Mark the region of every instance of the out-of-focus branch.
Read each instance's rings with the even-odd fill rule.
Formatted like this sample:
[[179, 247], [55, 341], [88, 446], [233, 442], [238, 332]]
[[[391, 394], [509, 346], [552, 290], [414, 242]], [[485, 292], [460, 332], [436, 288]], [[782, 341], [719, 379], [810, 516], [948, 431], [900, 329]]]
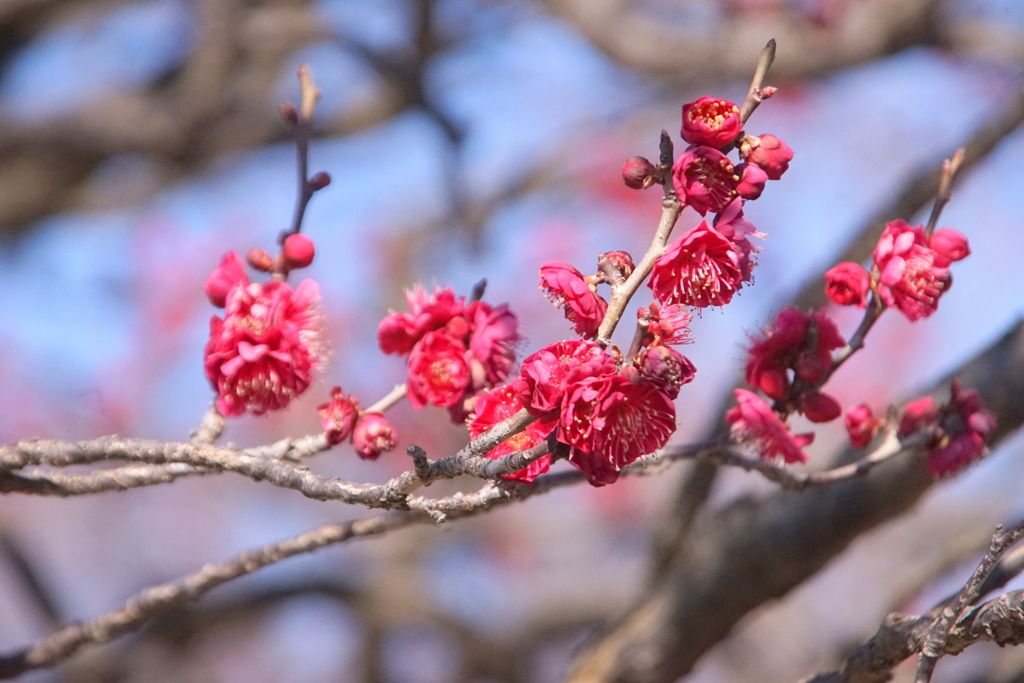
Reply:
[[353, 539], [376, 535], [429, 518], [411, 513], [391, 512], [342, 524], [327, 524], [293, 538], [243, 553], [224, 563], [207, 565], [202, 569], [177, 581], [149, 588], [139, 593], [121, 609], [82, 623], [74, 623], [16, 653], [0, 656], [0, 678], [13, 678], [29, 670], [50, 666], [70, 656], [84, 645], [103, 643], [138, 627], [168, 607], [197, 599], [213, 588], [287, 558]]
[[786, 49], [786, 59], [775, 67], [774, 76], [778, 79], [794, 79], [816, 75], [876, 59], [912, 45], [933, 44], [939, 41], [938, 0], [910, 0], [896, 4], [886, 0], [862, 0], [845, 4], [844, 14], [838, 21], [825, 25], [818, 24], [795, 6], [783, 4], [774, 12], [742, 12], [705, 23], [697, 31], [684, 17], [674, 21], [670, 12], [653, 10], [628, 0], [541, 0], [541, 4], [573, 26], [600, 50], [623, 65], [678, 81], [726, 80], [746, 77], [749, 67], [743, 52], [729, 46], [762, 44], [766, 38], [774, 38]]

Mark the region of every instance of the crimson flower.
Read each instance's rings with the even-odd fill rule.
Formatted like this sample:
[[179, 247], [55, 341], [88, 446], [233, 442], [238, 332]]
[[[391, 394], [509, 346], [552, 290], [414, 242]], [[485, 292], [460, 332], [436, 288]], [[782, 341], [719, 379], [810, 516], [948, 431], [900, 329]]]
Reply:
[[825, 273], [826, 284], [825, 291], [828, 297], [835, 303], [839, 305], [854, 305], [860, 308], [865, 308], [870, 285], [870, 277], [867, 271], [859, 264], [851, 262], [841, 262]]
[[452, 406], [463, 397], [470, 380], [470, 371], [466, 357], [466, 348], [460, 340], [444, 330], [437, 330], [426, 334], [413, 348], [408, 358], [408, 397], [413, 407], [420, 409], [429, 404], [444, 407]]
[[700, 308], [727, 305], [742, 285], [743, 271], [741, 264], [741, 255], [734, 243], [703, 221], [699, 225], [685, 233], [670, 244], [664, 253], [655, 263], [648, 283], [658, 301], [663, 305], [678, 304]]
[[205, 373], [218, 395], [217, 409], [224, 416], [237, 416], [249, 411], [257, 415], [284, 407], [310, 385], [312, 372], [320, 364], [320, 341], [321, 321], [315, 306], [318, 296], [318, 286], [311, 280], [303, 280], [294, 292], [286, 282], [271, 281], [263, 285], [256, 283], [235, 287], [227, 293], [224, 320], [214, 315], [211, 319], [210, 337], [204, 351]]
[[756, 262], [756, 250], [761, 249], [750, 241], [751, 236], [762, 240], [766, 235], [757, 231], [752, 222], [744, 218], [743, 209], [745, 202], [742, 198], [735, 198], [721, 212], [717, 214], [713, 222], [713, 227], [731, 242], [738, 255], [741, 273], [743, 282], [752, 282], [753, 278], [752, 270]]
[[563, 403], [559, 418], [558, 440], [573, 447], [568, 461], [582, 471], [592, 485], [601, 486], [617, 479], [619, 470], [640, 457], [663, 447], [676, 428], [674, 405], [656, 383], [642, 380], [634, 381], [617, 373], [583, 379], [575, 383]]
[[933, 429], [934, 436], [925, 461], [925, 466], [930, 476], [938, 478], [957, 474], [973, 463], [981, 459], [987, 452], [986, 442], [997, 426], [995, 417], [987, 411], [979, 394], [974, 390], [963, 390], [959, 381], [953, 380], [951, 388], [951, 397], [948, 403], [940, 407], [928, 396], [906, 404], [899, 426], [899, 436], [905, 437], [922, 429]]
[[335, 445], [341, 443], [349, 438], [352, 434], [361, 410], [359, 402], [352, 396], [346, 396], [340, 387], [336, 386], [331, 389], [331, 400], [327, 403], [318, 406], [317, 411], [321, 418], [321, 424], [326, 433], [328, 444]]
[[[474, 409], [474, 413], [468, 424], [470, 437], [475, 438], [506, 419], [516, 414], [523, 408], [517, 397], [517, 393], [514, 385], [508, 384], [484, 393], [479, 396]], [[538, 420], [528, 425], [524, 430], [501, 443], [486, 454], [487, 458], [498, 459], [509, 454], [529, 449], [546, 439], [548, 434], [555, 428], [557, 422], [551, 421], [546, 422]], [[551, 463], [551, 455], [544, 455], [526, 467], [503, 477], [531, 483], [538, 475], [548, 471]]]
[[494, 307], [482, 301], [467, 302], [448, 288], [436, 290], [430, 295], [418, 287], [407, 293], [410, 313], [394, 312], [385, 317], [378, 329], [378, 340], [384, 353], [408, 354], [408, 394], [411, 404], [418, 409], [428, 404], [448, 408], [452, 421], [460, 425], [469, 416], [478, 393], [506, 379], [515, 364], [514, 346], [520, 339], [517, 317], [504, 305]]
[[204, 285], [204, 291], [213, 305], [221, 308], [225, 306], [227, 296], [231, 290], [237, 286], [246, 286], [249, 281], [240, 257], [236, 252], [232, 251], [225, 254], [217, 268], [212, 272]]
[[531, 415], [548, 421], [557, 419], [564, 398], [574, 383], [585, 378], [615, 373], [615, 361], [596, 343], [583, 340], [568, 340], [549, 345], [524, 359], [520, 372], [520, 376], [514, 383], [519, 400]]
[[680, 201], [692, 207], [704, 216], [708, 211], [716, 213], [722, 210], [736, 195], [736, 182], [735, 170], [729, 158], [713, 147], [692, 144], [675, 162], [672, 170], [674, 187]]
[[556, 306], [563, 309], [565, 317], [574, 325], [573, 330], [583, 338], [593, 338], [596, 334], [607, 309], [607, 303], [591, 289], [584, 277], [576, 268], [568, 264], [552, 261], [540, 267], [540, 287], [551, 302]]
[[695, 101], [682, 106], [682, 122], [681, 137], [688, 143], [718, 148], [723, 147], [733, 142], [742, 129], [737, 105], [729, 101], [704, 96]]
[[760, 136], [746, 136], [741, 144], [741, 155], [749, 162], [755, 164], [763, 170], [769, 179], [779, 180], [784, 172], [788, 170], [788, 166], [793, 157], [793, 152], [785, 143], [775, 136], [770, 134], [764, 134]]
[[759, 449], [761, 458], [768, 460], [780, 459], [787, 463], [802, 463], [808, 460], [802, 448], [813, 442], [814, 433], [798, 435], [792, 434], [787, 425], [775, 414], [767, 403], [751, 392], [743, 389], [734, 389], [738, 405], [727, 412], [726, 420], [731, 426], [732, 437], [739, 441], [753, 443]]
[[649, 309], [638, 308], [638, 319], [646, 318], [650, 345], [667, 344], [685, 344], [693, 342], [693, 336], [689, 326], [692, 320], [692, 316], [682, 305], [676, 304], [661, 306], [656, 302], [652, 302]]
[[[822, 311], [806, 314], [794, 308], [787, 308], [780, 312], [771, 328], [767, 330], [762, 338], [752, 340], [746, 370], [746, 380], [752, 386], [758, 388], [770, 397], [777, 400], [786, 398], [792, 385], [789, 372], [806, 383], [812, 385], [820, 381], [831, 366], [833, 350], [842, 347], [845, 343], [835, 322]], [[812, 324], [815, 332], [810, 333]]]
[[876, 418], [867, 404], [863, 403], [850, 409], [844, 419], [844, 425], [847, 431], [851, 444], [854, 448], [863, 448], [868, 445], [883, 423], [882, 418]]
[[353, 446], [359, 458], [366, 460], [375, 460], [383, 453], [393, 449], [397, 441], [397, 435], [394, 429], [381, 413], [368, 413], [361, 416], [353, 432]]
[[421, 286], [417, 286], [406, 292], [406, 298], [410, 309], [410, 313], [394, 312], [382, 319], [378, 329], [378, 339], [381, 350], [386, 354], [396, 354], [403, 355], [409, 353], [414, 345], [427, 333], [445, 326], [452, 318], [463, 313], [466, 307], [464, 297], [457, 297], [451, 288], [438, 289], [428, 294]]
[[970, 253], [966, 238], [956, 231], [949, 229], [938, 230], [930, 239], [922, 226], [912, 227], [903, 220], [896, 220], [887, 224], [874, 251], [874, 260], [880, 271], [879, 294], [886, 305], [898, 308], [911, 322], [929, 316], [937, 309], [939, 297], [953, 283], [949, 274], [949, 267], [952, 261], [962, 259]]

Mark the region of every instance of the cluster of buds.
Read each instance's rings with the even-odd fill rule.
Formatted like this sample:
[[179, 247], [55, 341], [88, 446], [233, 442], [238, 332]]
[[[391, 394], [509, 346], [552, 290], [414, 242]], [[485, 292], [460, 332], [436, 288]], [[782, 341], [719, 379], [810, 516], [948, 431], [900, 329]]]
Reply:
[[223, 416], [237, 416], [249, 412], [258, 414], [283, 408], [308, 388], [314, 371], [323, 360], [321, 318], [316, 306], [320, 293], [314, 280], [303, 280], [294, 291], [285, 281], [273, 279], [263, 283], [249, 281], [240, 257], [234, 252], [229, 252], [209, 277], [204, 288], [211, 303], [225, 309], [223, 318], [211, 316], [209, 340], [204, 351], [205, 373], [217, 394], [216, 408]]
[[344, 394], [341, 388], [336, 386], [331, 391], [331, 400], [319, 406], [317, 411], [321, 418], [321, 424], [330, 445], [336, 445], [350, 440], [358, 457], [367, 460], [376, 460], [382, 453], [393, 449], [397, 441], [397, 434], [389, 422], [378, 412], [364, 412], [354, 396]]

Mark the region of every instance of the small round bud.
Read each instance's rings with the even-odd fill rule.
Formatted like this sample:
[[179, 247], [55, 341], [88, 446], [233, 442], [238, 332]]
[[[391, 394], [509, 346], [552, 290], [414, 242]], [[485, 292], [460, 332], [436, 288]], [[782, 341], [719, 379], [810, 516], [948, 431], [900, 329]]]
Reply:
[[246, 261], [250, 266], [256, 270], [263, 272], [270, 272], [274, 267], [274, 260], [267, 251], [261, 248], [254, 247], [247, 252]]
[[758, 95], [760, 96], [761, 100], [765, 100], [771, 97], [777, 92], [777, 88], [773, 86], [762, 86], [758, 91]]
[[301, 268], [309, 266], [313, 260], [315, 253], [315, 249], [313, 241], [307, 236], [300, 233], [289, 235], [284, 242], [283, 254], [285, 262], [290, 269]]
[[298, 120], [298, 114], [296, 106], [289, 102], [285, 102], [280, 106], [279, 113], [283, 121], [288, 124], [293, 126], [297, 124]]
[[645, 189], [651, 186], [655, 181], [653, 175], [656, 169], [649, 160], [641, 156], [635, 156], [628, 159], [624, 164], [622, 168], [622, 174], [624, 182], [627, 186], [633, 189]]
[[318, 191], [328, 186], [332, 180], [328, 173], [321, 171], [312, 176], [309, 180], [309, 185], [313, 191]]

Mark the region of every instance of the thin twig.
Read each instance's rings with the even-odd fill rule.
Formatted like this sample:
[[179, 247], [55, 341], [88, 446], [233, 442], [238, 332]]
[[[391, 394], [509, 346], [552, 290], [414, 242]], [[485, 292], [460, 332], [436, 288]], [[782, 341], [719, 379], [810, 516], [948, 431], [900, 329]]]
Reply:
[[174, 605], [196, 600], [215, 587], [290, 557], [356, 538], [376, 535], [417, 522], [428, 521], [426, 517], [414, 513], [390, 512], [341, 524], [327, 524], [293, 538], [242, 553], [224, 563], [207, 565], [200, 570], [176, 581], [147, 588], [128, 601], [122, 609], [102, 615], [86, 622], [70, 624], [20, 651], [0, 657], [0, 678], [13, 678], [29, 670], [51, 666], [69, 657], [84, 645], [104, 643], [137, 628], [157, 614]]
[[931, 679], [938, 660], [943, 654], [946, 646], [951, 628], [964, 609], [976, 601], [988, 575], [995, 569], [1004, 553], [1024, 537], [1024, 520], [1008, 531], [1004, 530], [1003, 525], [998, 525], [991, 541], [988, 551], [971, 577], [960, 591], [943, 609], [930, 628], [923, 645], [915, 678], [915, 683], [928, 683]]

